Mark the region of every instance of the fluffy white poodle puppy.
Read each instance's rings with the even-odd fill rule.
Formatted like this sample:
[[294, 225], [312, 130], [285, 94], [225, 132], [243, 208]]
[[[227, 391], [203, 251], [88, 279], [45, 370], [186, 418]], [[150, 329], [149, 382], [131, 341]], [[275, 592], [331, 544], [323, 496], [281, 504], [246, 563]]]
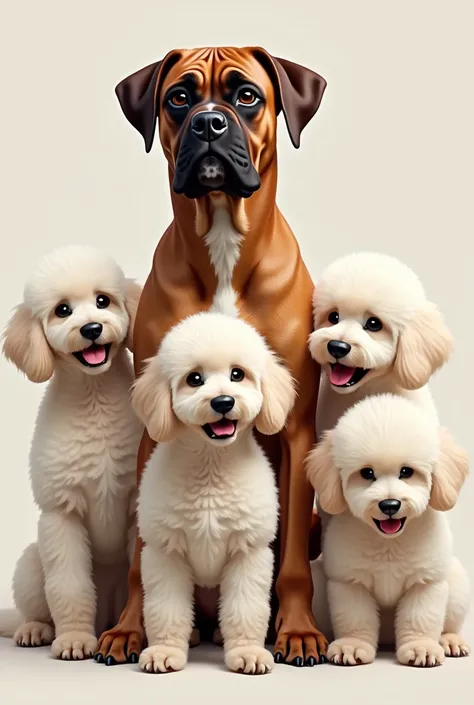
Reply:
[[[353, 665], [373, 662], [378, 643], [393, 643], [393, 631], [399, 663], [417, 666], [441, 665], [445, 656], [465, 656], [470, 651], [460, 633], [470, 602], [467, 572], [453, 556], [451, 532], [445, 512], [454, 506], [468, 471], [467, 456], [421, 407], [400, 396], [385, 394], [368, 397], [348, 410], [333, 429], [327, 432], [308, 458], [308, 475], [318, 495], [320, 505], [331, 517], [323, 542], [323, 561], [330, 615], [335, 638], [328, 648], [328, 658], [336, 664]], [[313, 563], [313, 574], [318, 568], [320, 561]]]
[[388, 255], [362, 252], [342, 257], [331, 264], [323, 273], [314, 292], [314, 331], [310, 337], [309, 345], [312, 356], [322, 366], [323, 374], [318, 402], [317, 421], [318, 434], [333, 426], [347, 408], [367, 395], [388, 392], [403, 395], [423, 406], [428, 414], [435, 416], [436, 412], [427, 384], [430, 376], [447, 361], [452, 347], [452, 339], [436, 306], [427, 300], [422, 284], [412, 270], [396, 259]]
[[134, 520], [136, 504], [136, 455], [143, 427], [131, 408], [130, 397], [133, 374], [126, 347], [130, 347], [134, 319], [141, 288], [131, 280], [127, 280], [115, 260], [87, 246], [68, 246], [56, 250], [44, 258], [26, 285], [23, 299], [8, 325], [4, 337], [4, 354], [32, 381], [38, 383], [51, 379], [39, 409], [30, 455], [30, 475], [34, 498], [40, 510], [37, 542], [28, 546], [18, 561], [13, 580], [14, 600], [19, 613], [0, 616], [0, 631], [5, 635], [15, 626], [14, 640], [21, 646], [38, 646], [52, 643], [52, 655], [64, 659], [81, 659], [92, 655], [96, 647], [96, 632], [115, 622], [126, 596], [126, 576], [129, 558], [134, 549]]
[[187, 663], [189, 643], [193, 627], [193, 596], [195, 585], [205, 589], [220, 586], [220, 624], [228, 669], [249, 673], [265, 673], [272, 669], [273, 657], [264, 647], [269, 618], [273, 562], [271, 543], [276, 533], [278, 508], [276, 484], [271, 465], [253, 436], [254, 425], [263, 434], [275, 434], [283, 427], [294, 403], [295, 394], [292, 378], [253, 328], [241, 320], [216, 313], [202, 313], [187, 318], [170, 331], [136, 383], [133, 394], [134, 407], [157, 445], [145, 469], [140, 488], [138, 508], [138, 527], [145, 544], [142, 554], [142, 576], [144, 591], [144, 615], [148, 646], [140, 655], [139, 665], [146, 672], [163, 672], [182, 669]]

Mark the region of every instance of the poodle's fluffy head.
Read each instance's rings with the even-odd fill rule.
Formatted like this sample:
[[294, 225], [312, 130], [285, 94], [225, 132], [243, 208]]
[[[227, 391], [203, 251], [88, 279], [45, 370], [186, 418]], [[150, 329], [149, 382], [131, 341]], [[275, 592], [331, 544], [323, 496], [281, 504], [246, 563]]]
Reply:
[[427, 300], [422, 285], [416, 275], [405, 265], [391, 256], [373, 253], [357, 253], [338, 259], [327, 268], [315, 289], [313, 302], [315, 331], [311, 334], [309, 344], [312, 357], [323, 366], [333, 389], [339, 393], [350, 393], [377, 377], [392, 375], [395, 383], [406, 389], [419, 389], [427, 383], [431, 375], [447, 361], [452, 347], [452, 338], [435, 306]]
[[147, 361], [144, 371], [135, 383], [132, 399], [133, 406], [153, 439], [159, 442], [171, 441], [185, 427], [191, 429], [207, 442], [220, 447], [233, 443], [242, 431], [254, 425], [263, 434], [275, 434], [283, 427], [294, 403], [295, 391], [291, 375], [279, 362], [256, 330], [242, 320], [221, 314], [205, 312], [194, 315], [182, 321], [169, 331], [163, 340], [156, 356]]
[[348, 509], [358, 519], [365, 522], [376, 532], [387, 539], [401, 535], [409, 521], [420, 515], [429, 507], [445, 512], [453, 507], [468, 473], [468, 459], [465, 451], [456, 446], [448, 432], [440, 428], [433, 419], [428, 417], [423, 409], [407, 398], [388, 394], [367, 397], [350, 408], [340, 419], [335, 428], [325, 434], [322, 440], [308, 456], [307, 466], [309, 479], [317, 492], [321, 508], [330, 514], [338, 514]]
[[131, 345], [133, 325], [141, 289], [135, 282], [125, 279], [123, 272], [113, 259], [91, 247], [78, 245], [59, 248], [44, 258], [25, 286], [23, 302], [19, 305], [4, 334], [4, 354], [34, 382], [44, 382], [51, 377], [58, 362], [89, 375], [97, 375], [107, 370], [122, 344]]

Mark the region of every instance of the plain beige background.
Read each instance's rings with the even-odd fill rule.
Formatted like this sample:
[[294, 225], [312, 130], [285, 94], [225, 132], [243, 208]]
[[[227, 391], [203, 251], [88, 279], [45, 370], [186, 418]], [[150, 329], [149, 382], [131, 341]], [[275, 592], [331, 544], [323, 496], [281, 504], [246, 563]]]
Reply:
[[[474, 5], [470, 0], [338, 0], [239, 0], [233, 3], [214, 0], [83, 0], [77, 3], [58, 0], [1, 1], [0, 38], [1, 326], [21, 297], [24, 281], [39, 258], [53, 247], [68, 243], [91, 243], [112, 252], [129, 275], [145, 281], [155, 244], [171, 218], [166, 166], [159, 144], [146, 156], [141, 138], [124, 119], [113, 91], [121, 78], [162, 56], [171, 48], [215, 44], [262, 45], [274, 54], [307, 65], [325, 76], [329, 84], [319, 112], [303, 133], [301, 150], [293, 150], [281, 119], [279, 137], [279, 203], [300, 242], [304, 256], [314, 277], [335, 257], [352, 250], [373, 249], [397, 255], [419, 273], [430, 296], [444, 311], [457, 343], [452, 361], [432, 383], [443, 422], [451, 428], [458, 440], [474, 453], [472, 395], [474, 210], [472, 204], [474, 151], [473, 44]], [[203, 702], [278, 702], [379, 703], [391, 698], [408, 703], [469, 703], [474, 685], [474, 657], [425, 672], [397, 666], [391, 657], [383, 657], [373, 666], [344, 670], [329, 666], [300, 670], [279, 666], [270, 677], [252, 679], [225, 673], [218, 650], [196, 650], [186, 673], [148, 678], [131, 666], [106, 669], [93, 663], [69, 664], [52, 662], [47, 649], [25, 652], [0, 639], [0, 699], [6, 705], [27, 702], [98, 702], [101, 695], [114, 702], [181, 702], [197, 696]], [[1, 386], [2, 479], [0, 497], [0, 606], [11, 604], [10, 581], [15, 562], [23, 547], [35, 537], [36, 514], [28, 482], [28, 450], [42, 387], [30, 384], [2, 360], [0, 364]], [[465, 562], [474, 581], [473, 481], [469, 481], [452, 516], [457, 555]], [[473, 626], [466, 629], [474, 645]]]

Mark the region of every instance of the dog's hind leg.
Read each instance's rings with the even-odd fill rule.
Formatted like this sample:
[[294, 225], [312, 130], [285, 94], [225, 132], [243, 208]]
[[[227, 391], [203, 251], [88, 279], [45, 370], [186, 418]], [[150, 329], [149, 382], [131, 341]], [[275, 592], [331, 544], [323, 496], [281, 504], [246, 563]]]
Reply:
[[467, 656], [470, 652], [470, 648], [463, 637], [460, 633], [469, 609], [470, 601], [470, 590], [469, 581], [467, 573], [459, 561], [453, 557], [451, 568], [448, 576], [449, 594], [445, 621], [440, 643], [448, 657], [454, 657]]
[[52, 644], [54, 632], [50, 613], [45, 594], [44, 583], [44, 576], [37, 543], [32, 543], [24, 551], [17, 562], [13, 579], [13, 593], [15, 604], [21, 615], [21, 622], [15, 632], [13, 637], [18, 646], [27, 647], [34, 647]]

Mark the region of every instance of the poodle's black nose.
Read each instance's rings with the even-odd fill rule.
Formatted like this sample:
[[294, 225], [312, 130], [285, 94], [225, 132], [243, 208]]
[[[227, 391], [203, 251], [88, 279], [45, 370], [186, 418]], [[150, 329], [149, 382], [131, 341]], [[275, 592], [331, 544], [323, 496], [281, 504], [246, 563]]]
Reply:
[[401, 502], [399, 500], [391, 499], [387, 499], [380, 501], [378, 505], [381, 511], [386, 515], [390, 517], [396, 514], [399, 510], [401, 506]]
[[334, 340], [330, 340], [327, 344], [327, 348], [329, 353], [337, 360], [344, 357], [349, 353], [351, 349], [351, 345], [345, 342], [341, 341]]
[[235, 399], [231, 396], [221, 395], [214, 398], [209, 402], [213, 410], [219, 413], [224, 414], [228, 412], [233, 408], [235, 403]]
[[84, 325], [80, 328], [80, 332], [83, 337], [89, 340], [93, 341], [97, 339], [101, 335], [103, 328], [102, 324], [96, 322], [92, 322]]

